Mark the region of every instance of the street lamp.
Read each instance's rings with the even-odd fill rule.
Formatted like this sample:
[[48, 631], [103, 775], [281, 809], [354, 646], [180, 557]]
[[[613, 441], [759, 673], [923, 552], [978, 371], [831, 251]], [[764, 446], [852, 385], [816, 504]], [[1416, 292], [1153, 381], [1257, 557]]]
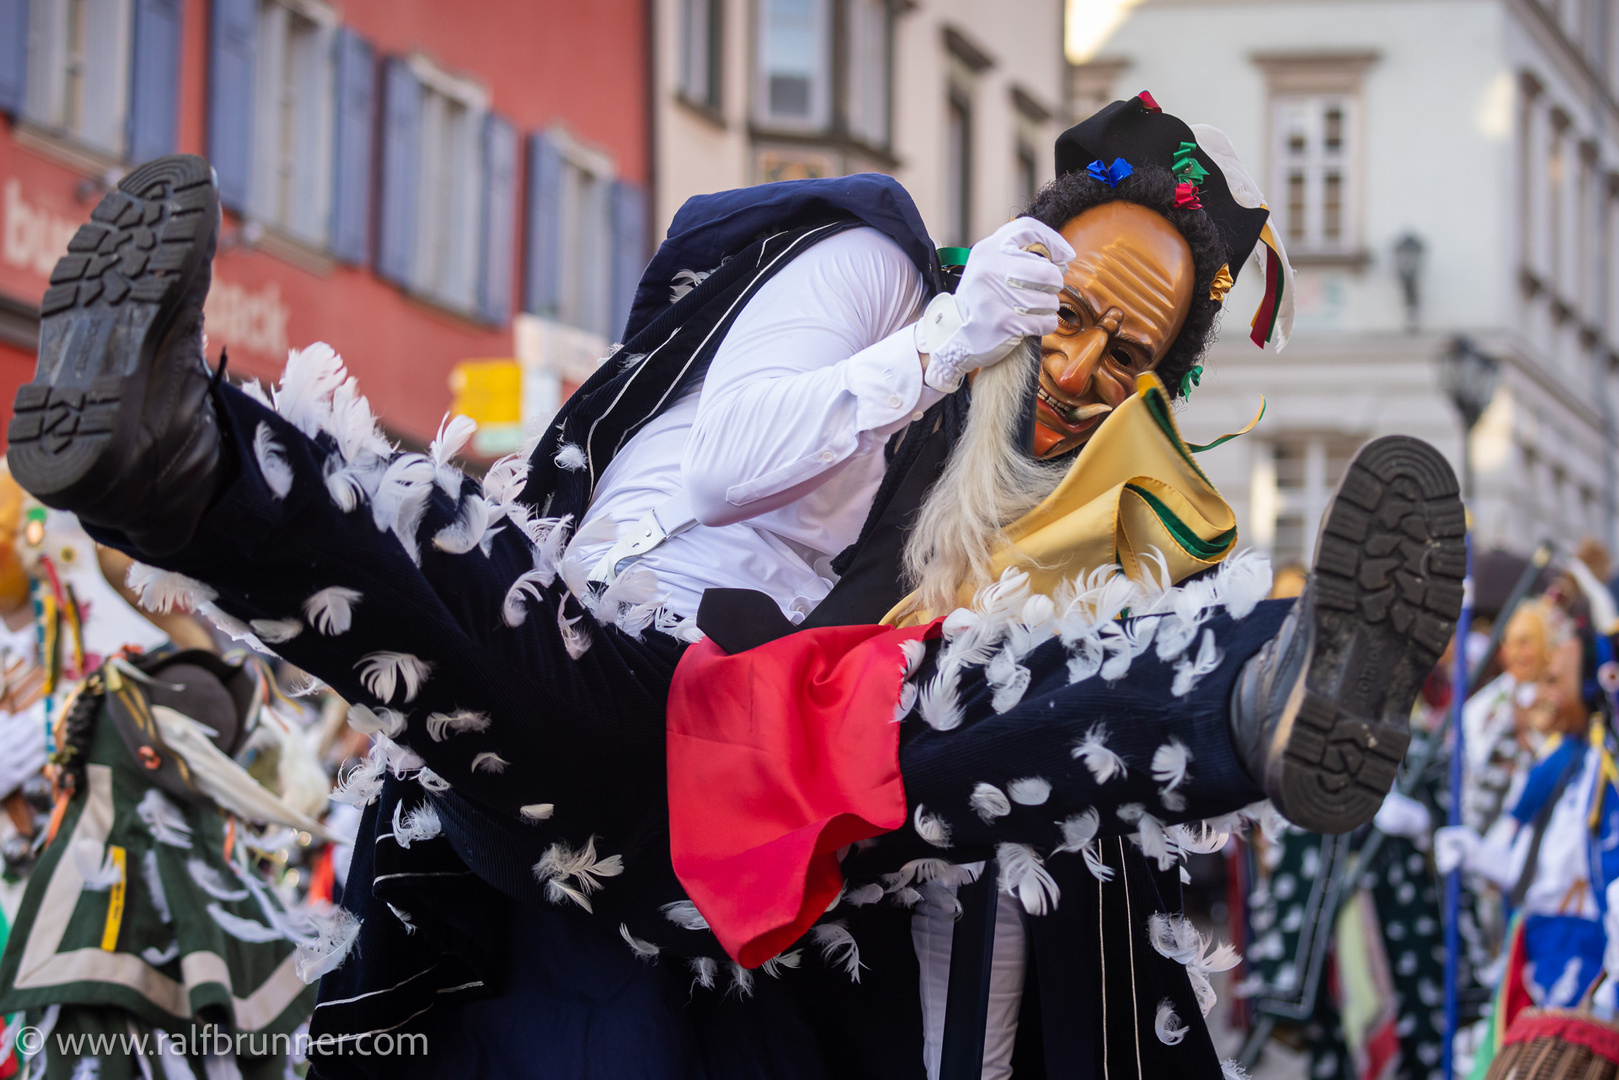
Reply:
[[1420, 274], [1427, 247], [1420, 237], [1413, 232], [1406, 232], [1394, 245], [1395, 266], [1403, 290], [1408, 332], [1414, 332], [1417, 327], [1417, 316], [1420, 302], [1419, 289]]
[[1470, 500], [1472, 495], [1472, 473], [1469, 436], [1492, 399], [1500, 377], [1500, 363], [1498, 358], [1479, 349], [1471, 339], [1464, 335], [1459, 335], [1450, 341], [1440, 359], [1441, 383], [1463, 422], [1462, 469], [1463, 500]]

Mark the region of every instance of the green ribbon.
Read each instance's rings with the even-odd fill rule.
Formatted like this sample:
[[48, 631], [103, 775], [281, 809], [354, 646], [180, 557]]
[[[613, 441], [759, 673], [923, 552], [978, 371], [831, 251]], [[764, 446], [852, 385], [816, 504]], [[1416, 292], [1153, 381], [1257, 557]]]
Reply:
[[1171, 170], [1177, 178], [1194, 186], [1200, 186], [1207, 175], [1207, 170], [1194, 158], [1199, 146], [1195, 141], [1180, 142], [1173, 156]]
[[1199, 386], [1203, 369], [1202, 365], [1195, 365], [1183, 375], [1180, 386], [1180, 393], [1182, 397], [1189, 397], [1192, 387]]
[[966, 247], [943, 247], [938, 249], [938, 257], [942, 267], [958, 267], [967, 265], [970, 248]]

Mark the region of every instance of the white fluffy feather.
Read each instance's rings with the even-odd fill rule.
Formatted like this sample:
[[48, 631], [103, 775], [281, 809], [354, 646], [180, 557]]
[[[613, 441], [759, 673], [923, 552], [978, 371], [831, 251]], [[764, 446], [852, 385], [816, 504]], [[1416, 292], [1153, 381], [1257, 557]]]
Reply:
[[456, 517], [433, 536], [434, 547], [449, 554], [466, 554], [481, 544], [491, 523], [500, 512], [480, 494], [468, 493], [460, 503]]
[[373, 734], [380, 733], [390, 738], [397, 738], [403, 731], [406, 725], [406, 719], [403, 713], [381, 706], [374, 710], [364, 705], [356, 703], [349, 706], [347, 713], [347, 719], [350, 727], [363, 734]]
[[371, 501], [373, 523], [379, 531], [392, 532], [413, 562], [420, 563], [420, 551], [417, 533], [435, 482], [436, 474], [433, 462], [423, 454], [406, 453], [388, 463]]
[[975, 786], [969, 798], [970, 805], [984, 822], [989, 823], [1010, 813], [1011, 806], [1007, 796], [1000, 788], [986, 782], [979, 782]]
[[428, 677], [432, 665], [408, 653], [384, 650], [367, 653], [354, 665], [359, 672], [361, 681], [369, 693], [385, 702], [391, 702], [397, 690], [402, 689], [404, 702], [413, 701]]
[[284, 499], [290, 491], [293, 481], [293, 473], [282, 445], [274, 438], [274, 434], [268, 423], [261, 421], [256, 427], [253, 442], [253, 452], [262, 477], [276, 499]]
[[484, 751], [474, 756], [470, 767], [472, 772], [482, 772], [492, 774], [500, 774], [505, 772], [510, 763], [496, 752]]
[[567, 597], [563, 596], [559, 601], [557, 612], [558, 628], [565, 648], [571, 659], [578, 660], [589, 648], [592, 642], [591, 634], [588, 630], [577, 625], [583, 620], [583, 615], [570, 618], [565, 615]]
[[575, 849], [561, 840], [552, 844], [532, 869], [536, 881], [545, 886], [546, 898], [555, 905], [569, 899], [588, 912], [593, 911], [589, 896], [602, 888], [601, 878], [615, 877], [624, 871], [621, 855], [598, 856], [595, 849], [595, 837], [591, 836], [582, 849]]
[[535, 803], [523, 805], [519, 811], [520, 815], [524, 820], [532, 823], [547, 820], [553, 816], [555, 808], [553, 803]]
[[1151, 765], [1153, 780], [1172, 790], [1178, 788], [1185, 782], [1192, 753], [1180, 739], [1171, 736], [1166, 743], [1155, 751]]
[[922, 839], [933, 846], [942, 848], [949, 847], [951, 842], [951, 833], [949, 825], [939, 817], [927, 813], [924, 805], [919, 803], [913, 815], [913, 824], [916, 831]]
[[369, 756], [354, 766], [345, 774], [341, 774], [330, 796], [332, 800], [359, 808], [368, 805], [375, 800], [380, 793], [384, 780], [385, 763], [380, 756]]
[[660, 947], [633, 936], [626, 923], [620, 923], [620, 935], [638, 958], [645, 960], [655, 960], [661, 952]]
[[1213, 631], [1205, 629], [1195, 660], [1183, 658], [1176, 663], [1171, 690], [1173, 696], [1182, 697], [1189, 693], [1201, 678], [1217, 669], [1223, 658], [1221, 650], [1217, 647]]
[[126, 572], [126, 585], [137, 594], [138, 602], [145, 610], [165, 615], [176, 610], [185, 613], [196, 611], [203, 603], [210, 603], [218, 597], [215, 590], [201, 582], [174, 571], [166, 571], [134, 561]]
[[1084, 738], [1072, 747], [1071, 756], [1075, 759], [1083, 761], [1098, 785], [1104, 784], [1115, 778], [1121, 778], [1127, 775], [1127, 769], [1123, 759], [1106, 745], [1107, 731], [1105, 725], [1098, 723], [1090, 728]]
[[462, 415], [451, 416], [446, 415], [442, 420], [436, 437], [430, 445], [429, 456], [433, 464], [436, 484], [452, 499], [459, 497], [464, 474], [453, 464], [453, 459], [462, 452], [476, 430], [478, 424], [469, 417]]
[[1012, 801], [1019, 804], [1032, 806], [1044, 804], [1048, 799], [1052, 790], [1050, 782], [1041, 777], [1028, 777], [1012, 781], [1007, 787], [1007, 793]]
[[1039, 916], [1054, 910], [1060, 898], [1060, 889], [1034, 849], [1024, 844], [1004, 843], [996, 846], [996, 857], [1000, 865], [999, 887], [1001, 892], [1017, 897], [1029, 914]]
[[300, 943], [296, 953], [295, 968], [298, 977], [308, 985], [341, 966], [357, 940], [361, 924], [360, 920], [345, 908], [337, 907], [324, 915], [315, 917], [315, 932], [312, 939]]
[[403, 811], [403, 802], [395, 804], [392, 826], [394, 838], [401, 848], [409, 848], [413, 843], [434, 838], [442, 834], [442, 821], [436, 808], [429, 802], [425, 802], [407, 812]]
[[470, 710], [457, 710], [451, 713], [430, 713], [425, 723], [428, 734], [436, 742], [444, 742], [451, 734], [466, 733], [482, 733], [490, 727], [491, 719], [486, 713]]
[[217, 902], [207, 904], [207, 912], [219, 928], [232, 937], [248, 943], [264, 943], [283, 940], [285, 936], [280, 929], [228, 912]]
[[690, 900], [665, 903], [660, 909], [668, 921], [684, 929], [696, 931], [709, 929], [709, 924]]
[[565, 471], [581, 471], [587, 466], [587, 458], [583, 448], [574, 443], [564, 443], [555, 455], [553, 460], [557, 467]]
[[303, 628], [302, 622], [296, 618], [287, 618], [283, 619], [252, 619], [249, 625], [254, 634], [268, 644], [280, 644], [291, 640], [299, 635]]
[[342, 384], [346, 374], [341, 360], [328, 344], [317, 342], [301, 350], [291, 350], [280, 384], [272, 390], [273, 407], [285, 419], [311, 438], [316, 436], [330, 417], [332, 397]]
[[714, 989], [718, 967], [717, 962], [710, 957], [689, 957], [688, 964], [694, 975], [694, 983], [706, 989]]
[[217, 870], [198, 858], [189, 858], [186, 864], [188, 873], [194, 883], [204, 892], [216, 900], [235, 901], [246, 899], [249, 894], [248, 889], [238, 886], [234, 887], [223, 879]]
[[1166, 998], [1159, 1003], [1156, 1012], [1154, 1030], [1159, 1040], [1166, 1045], [1175, 1046], [1184, 1040], [1190, 1029], [1182, 1024], [1170, 999]]
[[335, 585], [317, 591], [304, 601], [303, 608], [307, 622], [325, 636], [335, 636], [347, 632], [352, 626], [353, 610], [362, 600], [361, 591]]
[[192, 830], [181, 811], [157, 788], [149, 788], [137, 804], [135, 812], [155, 841], [177, 848], [190, 849], [192, 845], [191, 836]]
[[809, 933], [811, 940], [821, 948], [823, 958], [829, 965], [840, 966], [853, 982], [859, 983], [859, 973], [862, 967], [859, 957], [858, 945], [842, 921], [832, 921], [813, 926]]
[[1063, 834], [1063, 843], [1055, 848], [1053, 852], [1078, 852], [1093, 840], [1099, 832], [1100, 816], [1094, 808], [1089, 808], [1081, 812], [1070, 816], [1058, 824]]

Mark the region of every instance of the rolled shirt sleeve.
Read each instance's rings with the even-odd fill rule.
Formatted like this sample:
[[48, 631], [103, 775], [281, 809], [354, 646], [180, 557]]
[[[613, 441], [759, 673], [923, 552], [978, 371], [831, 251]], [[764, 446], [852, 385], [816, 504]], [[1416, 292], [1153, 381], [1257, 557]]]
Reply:
[[918, 316], [924, 299], [921, 276], [902, 249], [873, 229], [855, 229], [836, 235], [808, 250], [762, 288], [739, 316], [709, 368], [681, 470], [695, 518], [704, 525], [723, 525], [748, 519], [796, 501], [860, 458], [880, 453], [888, 438], [942, 395], [925, 384], [910, 325]]

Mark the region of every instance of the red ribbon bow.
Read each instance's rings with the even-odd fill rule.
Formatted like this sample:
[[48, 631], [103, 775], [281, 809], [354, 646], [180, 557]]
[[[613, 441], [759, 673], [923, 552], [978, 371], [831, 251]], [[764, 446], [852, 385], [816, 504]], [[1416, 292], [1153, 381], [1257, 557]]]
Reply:
[[1190, 183], [1179, 183], [1175, 189], [1174, 205], [1178, 208], [1193, 209], [1201, 209], [1202, 205], [1198, 197], [1198, 188]]
[[1149, 91], [1143, 90], [1138, 96], [1144, 106], [1151, 112], [1162, 112], [1161, 108], [1155, 100]]

